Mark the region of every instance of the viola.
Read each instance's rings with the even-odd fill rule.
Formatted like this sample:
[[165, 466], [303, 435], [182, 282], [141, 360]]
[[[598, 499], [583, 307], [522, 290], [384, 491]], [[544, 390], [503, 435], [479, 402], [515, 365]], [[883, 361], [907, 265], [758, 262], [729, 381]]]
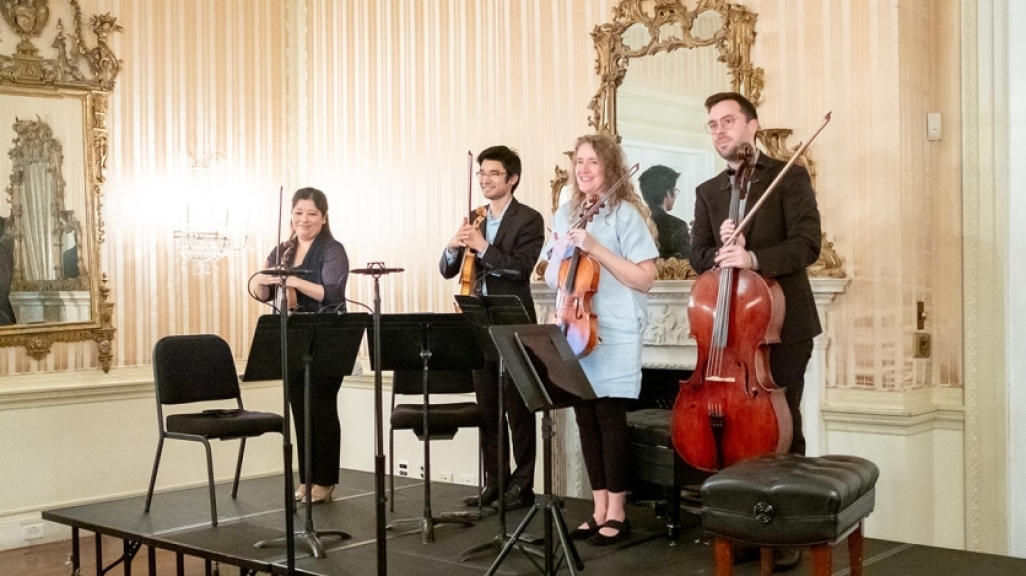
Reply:
[[[715, 472], [740, 461], [763, 454], [788, 450], [792, 441], [793, 425], [784, 390], [775, 384], [770, 370], [769, 345], [778, 342], [785, 311], [783, 291], [776, 282], [750, 270], [725, 267], [704, 272], [693, 285], [688, 308], [688, 318], [698, 350], [695, 372], [687, 381], [681, 381], [671, 420], [671, 436], [675, 449], [686, 462], [700, 470]], [[740, 217], [741, 203], [746, 200], [754, 150], [745, 144], [741, 164], [732, 180], [731, 202], [728, 217], [736, 223]], [[809, 144], [804, 143], [724, 243], [731, 246], [757, 210]], [[830, 114], [809, 142], [816, 137], [830, 119]]]
[[[470, 250], [465, 248], [460, 270], [459, 289], [459, 295], [472, 295], [474, 286], [475, 268], [476, 255]], [[472, 151], [468, 151], [468, 213], [472, 204], [473, 184], [473, 167], [474, 159]], [[483, 206], [478, 208], [475, 212], [477, 216], [474, 222], [474, 227], [479, 227], [483, 220], [487, 212], [487, 208]], [[454, 302], [453, 305], [456, 313], [462, 313], [458, 303]]]
[[591, 353], [598, 341], [597, 316], [592, 309], [591, 302], [598, 288], [601, 270], [599, 262], [592, 256], [575, 247], [571, 258], [565, 259], [560, 263], [559, 278], [559, 287], [557, 291], [555, 310], [556, 323], [565, 335], [573, 352], [581, 359]]
[[[570, 258], [561, 261], [558, 276], [559, 280], [557, 290], [554, 314], [555, 322], [566, 336], [572, 350], [579, 359], [591, 353], [598, 342], [598, 317], [591, 308], [592, 300], [598, 289], [601, 272], [601, 266], [597, 259], [575, 246]], [[587, 206], [571, 228], [582, 229], [588, 224], [625, 181], [637, 172], [640, 165], [636, 164], [599, 199]]]
[[[460, 295], [473, 295], [476, 260], [476, 254], [468, 248], [466, 248], [460, 271]], [[487, 214], [487, 206], [482, 206], [477, 208], [475, 212], [476, 216], [472, 226], [479, 229]]]

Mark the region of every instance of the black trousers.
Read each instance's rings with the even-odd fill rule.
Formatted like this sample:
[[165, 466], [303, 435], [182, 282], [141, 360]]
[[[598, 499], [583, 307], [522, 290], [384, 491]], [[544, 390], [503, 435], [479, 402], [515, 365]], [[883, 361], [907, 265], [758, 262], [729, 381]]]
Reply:
[[[500, 429], [499, 392], [503, 383], [499, 381], [498, 362], [486, 361], [484, 368], [473, 373], [477, 403], [480, 407], [483, 421], [480, 429], [481, 447], [486, 485], [497, 485], [500, 472], [507, 481], [505, 485], [507, 489], [515, 484], [526, 490], [533, 490], [536, 454], [536, 418], [528, 409], [510, 377], [505, 384], [504, 407], [506, 415], [501, 426], [509, 428], [512, 451], [506, 450], [506, 458], [499, 462], [499, 439]], [[511, 453], [517, 467], [510, 473], [509, 457]]]
[[[338, 484], [340, 463], [341, 433], [337, 404], [337, 397], [343, 379], [321, 378], [312, 378], [310, 384], [311, 394], [310, 421], [312, 446], [311, 479], [312, 483], [325, 486]], [[296, 435], [296, 443], [298, 447], [300, 483], [306, 483], [305, 434], [307, 421], [304, 412], [304, 380], [302, 371], [291, 376], [289, 383], [289, 397]]]
[[803, 423], [800, 408], [804, 387], [804, 375], [813, 350], [813, 339], [787, 344], [775, 344], [770, 347], [770, 365], [771, 373], [775, 383], [779, 387], [786, 387], [785, 394], [786, 401], [792, 418], [793, 428], [792, 443], [788, 452], [802, 455], [806, 454], [806, 442], [803, 430]]
[[575, 406], [574, 411], [579, 431], [583, 455], [592, 491], [607, 490], [613, 493], [619, 493], [627, 490], [627, 466], [629, 439], [629, 433], [626, 416], [626, 400], [618, 398], [603, 398]]

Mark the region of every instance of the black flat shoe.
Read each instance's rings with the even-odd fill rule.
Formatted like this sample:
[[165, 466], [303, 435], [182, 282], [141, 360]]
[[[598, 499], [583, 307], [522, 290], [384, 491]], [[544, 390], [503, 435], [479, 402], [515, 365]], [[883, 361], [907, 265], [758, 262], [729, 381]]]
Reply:
[[[493, 504], [497, 501], [499, 496], [497, 487], [493, 485], [486, 485], [480, 495], [480, 506], [489, 506]], [[472, 507], [478, 507], [479, 503], [479, 496], [473, 496], [464, 498], [463, 502], [465, 506]]]
[[625, 519], [623, 522], [615, 520], [608, 520], [598, 528], [613, 528], [619, 530], [616, 534], [611, 536], [607, 536], [598, 531], [589, 538], [589, 542], [597, 546], [607, 546], [617, 544], [627, 539], [630, 534], [631, 529], [629, 521]]
[[577, 540], [582, 540], [587, 539], [594, 535], [598, 532], [599, 526], [596, 522], [593, 517], [589, 517], [586, 523], [587, 527], [583, 528], [578, 527], [569, 532], [568, 536], [572, 539]]

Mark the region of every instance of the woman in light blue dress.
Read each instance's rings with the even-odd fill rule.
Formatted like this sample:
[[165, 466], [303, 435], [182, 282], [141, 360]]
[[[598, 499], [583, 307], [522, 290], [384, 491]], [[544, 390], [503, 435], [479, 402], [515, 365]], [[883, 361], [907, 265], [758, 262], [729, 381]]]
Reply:
[[573, 196], [556, 211], [553, 223], [545, 282], [556, 290], [561, 261], [571, 256], [574, 246], [596, 258], [600, 265], [600, 280], [592, 301], [592, 310], [597, 316], [598, 343], [588, 355], [581, 359], [581, 365], [600, 399], [574, 408], [594, 503], [593, 516], [570, 533], [575, 540], [587, 538], [595, 545], [617, 544], [630, 534], [630, 525], [626, 519], [628, 429], [626, 419], [627, 399], [636, 399], [640, 390], [642, 337], [646, 325], [647, 295], [655, 280], [658, 252], [647, 209], [628, 178], [614, 193], [586, 226], [573, 229], [574, 221], [628, 172], [624, 152], [612, 138], [602, 135], [587, 135], [578, 139], [575, 146]]

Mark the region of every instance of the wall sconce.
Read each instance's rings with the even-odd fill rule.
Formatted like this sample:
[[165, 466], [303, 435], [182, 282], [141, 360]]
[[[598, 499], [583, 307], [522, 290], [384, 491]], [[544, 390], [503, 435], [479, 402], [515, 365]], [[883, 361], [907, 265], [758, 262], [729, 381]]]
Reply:
[[212, 185], [211, 165], [222, 157], [219, 153], [212, 153], [198, 159], [190, 153], [189, 187], [190, 193], [186, 200], [184, 225], [173, 230], [173, 250], [184, 262], [196, 262], [200, 274], [210, 273], [211, 265], [226, 257], [230, 252], [244, 249], [248, 241], [247, 224], [232, 226], [230, 214], [231, 195], [218, 190]]

